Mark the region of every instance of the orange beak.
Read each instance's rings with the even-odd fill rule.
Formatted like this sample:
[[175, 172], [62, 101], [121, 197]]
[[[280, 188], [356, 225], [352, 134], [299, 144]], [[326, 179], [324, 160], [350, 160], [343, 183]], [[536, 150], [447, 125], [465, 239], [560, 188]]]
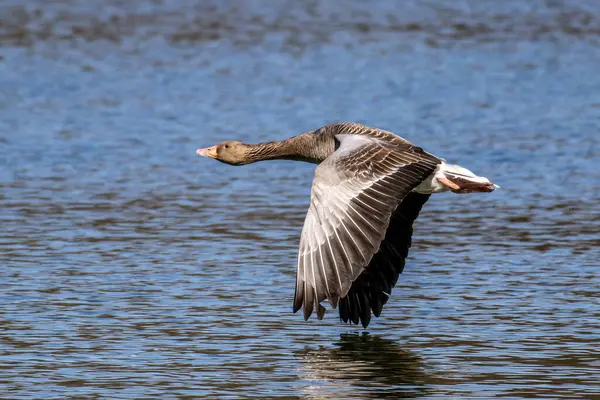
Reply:
[[205, 148], [201, 148], [197, 150], [196, 151], [197, 154], [204, 157], [215, 158], [217, 157], [217, 146], [211, 146], [213, 147]]

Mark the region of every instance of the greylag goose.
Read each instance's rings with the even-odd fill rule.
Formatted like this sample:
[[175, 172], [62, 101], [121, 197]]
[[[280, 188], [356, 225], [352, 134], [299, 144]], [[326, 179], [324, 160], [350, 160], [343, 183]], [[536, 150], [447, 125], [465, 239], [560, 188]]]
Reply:
[[368, 326], [372, 314], [379, 317], [404, 267], [413, 231], [412, 226], [422, 207], [432, 194], [450, 190], [455, 193], [490, 192], [497, 187], [486, 178], [477, 176], [467, 169], [450, 164], [391, 132], [355, 123], [342, 122], [328, 125], [283, 141], [254, 144], [245, 144], [238, 141], [226, 141], [211, 147], [196, 150], [198, 155], [213, 158], [224, 163], [237, 166], [265, 160], [283, 159], [318, 163], [311, 189], [310, 204], [300, 239], [293, 312], [302, 309], [306, 321], [315, 310], [319, 320], [323, 318], [325, 309], [321, 302], [327, 300], [334, 309], [338, 307], [341, 321]]

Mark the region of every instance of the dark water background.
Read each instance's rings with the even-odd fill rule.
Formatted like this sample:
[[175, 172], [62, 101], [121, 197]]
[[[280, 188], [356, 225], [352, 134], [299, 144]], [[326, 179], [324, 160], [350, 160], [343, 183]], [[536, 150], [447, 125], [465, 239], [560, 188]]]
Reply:
[[[0, 398], [277, 398], [336, 399], [513, 397], [600, 398], [600, 4], [596, 1], [346, 1], [197, 1], [3, 0], [0, 9]], [[308, 201], [313, 165], [280, 161], [233, 168], [194, 155], [195, 149], [229, 139], [258, 141], [282, 139], [339, 120], [357, 121], [394, 131], [428, 150], [488, 177], [503, 188], [489, 195], [436, 195], [428, 202], [418, 221], [410, 260], [381, 318], [374, 320], [367, 333], [339, 322], [334, 310], [321, 323], [291, 314], [297, 244]]]

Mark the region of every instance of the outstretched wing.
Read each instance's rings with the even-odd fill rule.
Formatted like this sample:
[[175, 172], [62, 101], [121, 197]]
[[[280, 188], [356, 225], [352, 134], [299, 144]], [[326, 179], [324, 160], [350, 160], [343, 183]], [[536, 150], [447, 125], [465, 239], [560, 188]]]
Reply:
[[348, 294], [339, 301], [339, 314], [342, 321], [356, 324], [361, 323], [365, 329], [370, 322], [372, 314], [379, 317], [390, 296], [391, 292], [404, 268], [405, 263], [412, 241], [413, 224], [430, 195], [410, 192], [402, 201], [393, 213], [384, 239], [381, 244], [379, 251], [375, 254], [368, 265], [358, 278], [353, 282]]
[[339, 300], [347, 295], [353, 282], [357, 279], [378, 251], [387, 231], [391, 215], [406, 195], [433, 172], [441, 160], [409, 144], [396, 145], [368, 135], [338, 134], [336, 138], [340, 144], [337, 150], [317, 167], [311, 190], [311, 202], [305, 221], [300, 241], [293, 312], [303, 307], [306, 320], [315, 308], [320, 319], [324, 313], [324, 307], [319, 304], [326, 298], [335, 309]]

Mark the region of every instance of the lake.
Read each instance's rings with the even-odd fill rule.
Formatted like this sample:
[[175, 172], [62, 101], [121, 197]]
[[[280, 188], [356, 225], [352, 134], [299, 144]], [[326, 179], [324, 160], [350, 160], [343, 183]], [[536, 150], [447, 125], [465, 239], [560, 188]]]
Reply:
[[[194, 1], [4, 0], [0, 12], [0, 397], [9, 399], [116, 398], [230, 399], [250, 397], [288, 399], [475, 398], [599, 398], [600, 388], [600, 4], [595, 1], [463, 0], [348, 2]], [[235, 168], [196, 156], [195, 150], [227, 139], [254, 142], [283, 139], [336, 121], [353, 121], [393, 131], [428, 151], [491, 179], [502, 188], [490, 194], [432, 196], [417, 221], [408, 262], [380, 318], [372, 320], [368, 330], [340, 323], [336, 310], [328, 310], [323, 322], [292, 314], [297, 250], [315, 165], [278, 160]]]

